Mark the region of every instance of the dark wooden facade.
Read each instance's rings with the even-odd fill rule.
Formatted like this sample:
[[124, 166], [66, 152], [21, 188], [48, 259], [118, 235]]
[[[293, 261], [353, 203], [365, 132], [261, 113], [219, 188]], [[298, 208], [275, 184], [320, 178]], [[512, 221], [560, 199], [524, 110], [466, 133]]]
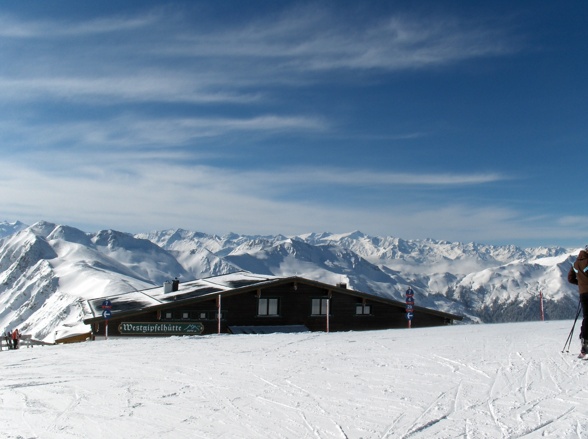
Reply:
[[[214, 334], [219, 331], [218, 312], [219, 299], [221, 316], [220, 333], [233, 333], [244, 327], [249, 328], [250, 332], [263, 332], [263, 328], [276, 328], [275, 332], [295, 326], [304, 327], [311, 331], [339, 331], [374, 330], [396, 328], [406, 328], [408, 324], [404, 303], [348, 289], [343, 286], [334, 286], [298, 277], [282, 278], [195, 297], [118, 313], [114, 312], [108, 322], [108, 335], [123, 335], [121, 328], [131, 327], [130, 323], [141, 323], [153, 330], [152, 335], [163, 335], [155, 326], [166, 329], [166, 335], [180, 334], [172, 328], [197, 325], [199, 334]], [[458, 316], [415, 306], [412, 328], [447, 325], [462, 318]], [[83, 320], [91, 325], [95, 335], [105, 335], [105, 319], [101, 316]], [[116, 310], [116, 300], [113, 300], [113, 310]]]

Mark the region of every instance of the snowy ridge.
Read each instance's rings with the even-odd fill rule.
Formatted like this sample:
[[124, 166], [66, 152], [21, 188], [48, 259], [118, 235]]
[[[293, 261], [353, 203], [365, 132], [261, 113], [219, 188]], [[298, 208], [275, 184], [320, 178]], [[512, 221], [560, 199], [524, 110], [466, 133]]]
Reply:
[[0, 329], [11, 329], [16, 326], [48, 342], [81, 321], [83, 300], [157, 286], [175, 277], [186, 281], [245, 270], [263, 275], [282, 276], [298, 275], [330, 284], [345, 283], [353, 289], [400, 300], [409, 284], [415, 291], [418, 305], [465, 316], [465, 322], [493, 322], [537, 320], [539, 316], [539, 291], [545, 296], [545, 314], [548, 319], [573, 318], [577, 305], [577, 288], [567, 283], [566, 276], [577, 251], [560, 248], [540, 248], [522, 249], [515, 246], [494, 246], [471, 243], [466, 244], [431, 240], [407, 240], [391, 237], [373, 237], [358, 231], [346, 234], [314, 233], [295, 236], [249, 236], [232, 233], [220, 236], [178, 229], [136, 235], [110, 230], [90, 234], [72, 227], [42, 221], [29, 227], [21, 223], [2, 223], [0, 229], [7, 233], [0, 241]]
[[21, 332], [31, 334], [36, 338], [51, 342], [63, 332], [80, 323], [85, 314], [81, 300], [104, 296], [113, 291], [130, 291], [135, 288], [146, 288], [169, 277], [172, 273], [176, 275], [185, 273], [180, 264], [168, 253], [147, 240], [138, 240], [130, 235], [111, 231], [105, 231], [90, 235], [74, 228], [44, 222], [40, 222], [4, 238], [0, 246], [0, 327], [4, 330], [20, 327]]
[[27, 227], [26, 225], [19, 221], [14, 222], [10, 223], [11, 222], [2, 221], [4, 222], [0, 222], [0, 240], [4, 237], [9, 236]]

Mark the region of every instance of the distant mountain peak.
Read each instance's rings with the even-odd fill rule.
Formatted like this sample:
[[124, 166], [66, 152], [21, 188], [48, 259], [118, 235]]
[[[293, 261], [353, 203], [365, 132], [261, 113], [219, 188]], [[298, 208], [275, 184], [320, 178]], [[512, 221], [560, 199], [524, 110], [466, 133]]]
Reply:
[[36, 235], [46, 238], [53, 232], [53, 230], [58, 226], [54, 223], [44, 221], [39, 221], [28, 228]]
[[9, 236], [27, 228], [27, 225], [19, 221], [12, 222], [2, 221], [0, 224], [0, 239], [5, 238], [3, 237]]

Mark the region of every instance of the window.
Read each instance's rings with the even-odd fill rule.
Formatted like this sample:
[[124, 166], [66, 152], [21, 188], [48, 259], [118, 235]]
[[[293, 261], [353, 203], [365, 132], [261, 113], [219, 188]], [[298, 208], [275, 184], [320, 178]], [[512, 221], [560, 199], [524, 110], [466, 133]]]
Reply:
[[258, 316], [275, 316], [279, 315], [279, 299], [275, 298], [258, 298]]
[[[162, 313], [161, 318], [165, 320], [192, 320], [190, 321], [199, 320], [210, 320], [210, 321], [218, 319], [218, 310], [191, 310], [185, 311], [181, 311], [167, 311]], [[221, 311], [221, 319], [226, 319], [226, 311]]]
[[328, 300], [330, 300], [327, 298], [313, 298], [312, 301], [312, 309], [311, 314], [314, 315], [327, 315]]
[[357, 303], [356, 306], [356, 310], [355, 314], [358, 315], [371, 315], [371, 305], [368, 305], [364, 303]]

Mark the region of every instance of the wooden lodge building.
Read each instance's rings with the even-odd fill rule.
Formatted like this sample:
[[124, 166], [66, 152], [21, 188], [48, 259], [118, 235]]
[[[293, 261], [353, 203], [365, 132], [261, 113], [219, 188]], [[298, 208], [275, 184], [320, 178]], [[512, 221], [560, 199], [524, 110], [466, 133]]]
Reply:
[[[406, 328], [408, 324], [406, 303], [346, 288], [342, 283], [335, 286], [299, 277], [279, 277], [259, 275], [246, 272], [240, 272], [182, 283], [176, 280], [160, 287], [87, 301], [91, 311], [83, 322], [92, 325], [93, 335], [131, 336], [144, 335], [183, 335], [229, 333], [261, 333], [284, 332], [372, 330], [395, 328]], [[451, 324], [463, 317], [414, 305], [411, 327], [439, 326]]]

